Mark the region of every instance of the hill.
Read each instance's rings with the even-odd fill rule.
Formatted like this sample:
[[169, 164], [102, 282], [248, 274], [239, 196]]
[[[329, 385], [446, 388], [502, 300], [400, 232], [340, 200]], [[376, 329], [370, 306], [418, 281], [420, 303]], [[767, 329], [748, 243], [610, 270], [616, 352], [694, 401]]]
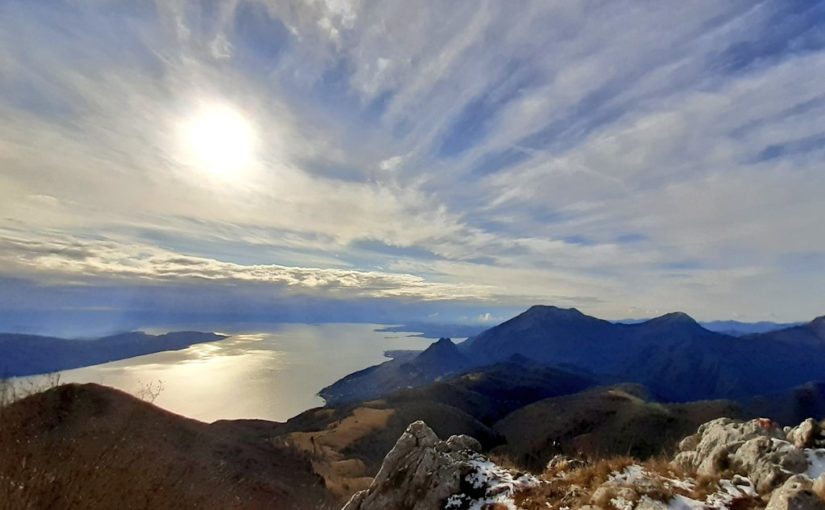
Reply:
[[572, 457], [601, 458], [623, 455], [646, 458], [672, 451], [680, 439], [696, 430], [700, 424], [718, 417], [741, 417], [743, 413], [740, 407], [730, 401], [711, 401], [675, 404], [664, 404], [652, 400], [642, 387], [634, 385], [622, 385], [589, 390], [584, 392], [540, 400], [515, 411], [494, 425], [494, 430], [503, 436], [505, 444], [494, 451], [531, 470], [541, 470], [553, 456], [561, 454]]
[[[312, 456], [314, 469], [323, 476], [336, 495], [346, 497], [356, 490], [366, 489], [377, 472], [385, 455], [411, 421], [424, 420], [442, 437], [460, 434], [470, 435], [478, 439], [483, 449], [505, 456], [523, 468], [534, 467], [558, 450], [551, 443], [556, 439], [567, 441], [577, 437], [576, 445], [583, 445], [586, 432], [598, 430], [605, 437], [582, 452], [594, 457], [623, 453], [629, 448], [623, 437], [644, 438], [631, 451], [648, 457], [673, 446], [673, 442], [699, 423], [711, 418], [740, 414], [736, 406], [729, 402], [663, 405], [646, 396], [639, 387], [624, 386], [596, 389], [597, 382], [585, 374], [562, 370], [516, 355], [500, 363], [471, 369], [419, 387], [399, 389], [372, 400], [332, 404], [305, 412], [288, 421], [280, 431], [279, 438], [303, 449]], [[544, 408], [554, 402], [563, 403], [564, 411], [536, 419], [535, 410]], [[632, 396], [616, 398], [619, 393]]]
[[168, 350], [180, 350], [195, 344], [216, 341], [227, 337], [220, 334], [189, 331], [175, 332], [158, 335], [151, 335], [140, 331], [124, 333], [90, 340], [75, 340], [52, 337], [6, 333], [0, 333], [0, 376], [13, 377], [47, 373], [93, 365]]
[[4, 508], [80, 508], [303, 509], [336, 508], [325, 490], [322, 479], [315, 474], [305, 456], [271, 441], [275, 424], [248, 422], [219, 422], [211, 425], [178, 416], [117, 390], [92, 384], [58, 386], [21, 400], [0, 409], [0, 498]]

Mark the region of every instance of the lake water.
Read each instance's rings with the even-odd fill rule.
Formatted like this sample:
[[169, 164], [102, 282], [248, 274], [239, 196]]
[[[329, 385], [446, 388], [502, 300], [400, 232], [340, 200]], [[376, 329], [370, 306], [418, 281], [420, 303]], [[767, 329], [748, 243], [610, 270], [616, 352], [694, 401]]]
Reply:
[[381, 325], [349, 324], [326, 324], [320, 325], [286, 324], [267, 327], [266, 331], [224, 332], [233, 336], [220, 341], [195, 345], [183, 350], [163, 352], [62, 372], [60, 382], [93, 382], [115, 387], [133, 394], [148, 384], [161, 381], [163, 388], [154, 403], [178, 414], [208, 422], [223, 419], [252, 418], [283, 421], [309, 408], [323, 405], [323, 400], [316, 395], [319, 390], [351, 372], [385, 361], [383, 351], [397, 349], [425, 349], [432, 340], [399, 333], [375, 332]]

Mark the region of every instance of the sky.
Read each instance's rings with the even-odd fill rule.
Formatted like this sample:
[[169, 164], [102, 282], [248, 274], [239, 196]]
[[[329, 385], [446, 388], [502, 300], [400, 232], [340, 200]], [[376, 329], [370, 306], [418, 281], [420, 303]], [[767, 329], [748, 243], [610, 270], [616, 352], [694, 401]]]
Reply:
[[0, 329], [32, 330], [81, 324], [117, 329], [166, 320], [335, 320], [497, 322], [536, 302], [574, 308], [608, 319], [649, 317], [680, 309], [699, 319], [807, 321], [825, 310], [825, 1], [458, 1], [232, 0], [224, 1], [0, 0]]

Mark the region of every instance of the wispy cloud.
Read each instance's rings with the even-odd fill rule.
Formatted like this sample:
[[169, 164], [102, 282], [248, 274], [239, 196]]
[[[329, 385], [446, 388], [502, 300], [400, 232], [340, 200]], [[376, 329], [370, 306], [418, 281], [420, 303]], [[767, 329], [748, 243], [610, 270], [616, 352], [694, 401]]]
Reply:
[[116, 283], [133, 282], [164, 283], [207, 282], [224, 285], [263, 284], [298, 293], [322, 292], [335, 296], [358, 298], [402, 298], [428, 300], [482, 300], [489, 297], [490, 289], [478, 285], [437, 283], [410, 274], [323, 268], [289, 267], [272, 264], [236, 264], [207, 258], [184, 255], [146, 245], [129, 244], [110, 240], [89, 240], [73, 238], [24, 239], [0, 235], [0, 263], [17, 274], [35, 274], [53, 283], [99, 283], [107, 281]]
[[[614, 317], [679, 308], [707, 319], [738, 315], [796, 320], [820, 313], [825, 268], [815, 266], [825, 252], [817, 221], [825, 215], [825, 143], [825, 37], [825, 7], [819, 3], [774, 0], [643, 4], [635, 2], [374, 2], [344, 0], [121, 3], [5, 0], [0, 7], [0, 226], [6, 229], [2, 274], [43, 282], [92, 279], [272, 286], [353, 297], [474, 301], [517, 307], [534, 300], [579, 305], [588, 311]], [[220, 181], [191, 167], [181, 154], [178, 126], [204, 103], [229, 104], [245, 114], [259, 136], [254, 162], [230, 181]]]

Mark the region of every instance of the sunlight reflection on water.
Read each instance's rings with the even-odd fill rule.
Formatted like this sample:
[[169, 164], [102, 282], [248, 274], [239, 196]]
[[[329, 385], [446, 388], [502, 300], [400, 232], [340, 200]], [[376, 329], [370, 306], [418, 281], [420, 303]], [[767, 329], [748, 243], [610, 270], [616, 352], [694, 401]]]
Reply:
[[380, 326], [359, 324], [327, 324], [321, 325], [288, 324], [271, 326], [269, 331], [243, 331], [221, 341], [195, 345], [180, 351], [169, 351], [63, 372], [61, 382], [94, 382], [115, 387], [131, 393], [150, 383], [161, 381], [164, 389], [155, 403], [171, 411], [204, 421], [223, 419], [254, 418], [283, 421], [309, 408], [324, 404], [316, 394], [319, 389], [352, 372], [386, 360], [383, 355], [384, 350], [403, 349], [425, 349], [431, 340], [411, 337], [404, 333], [383, 333], [373, 331]]

